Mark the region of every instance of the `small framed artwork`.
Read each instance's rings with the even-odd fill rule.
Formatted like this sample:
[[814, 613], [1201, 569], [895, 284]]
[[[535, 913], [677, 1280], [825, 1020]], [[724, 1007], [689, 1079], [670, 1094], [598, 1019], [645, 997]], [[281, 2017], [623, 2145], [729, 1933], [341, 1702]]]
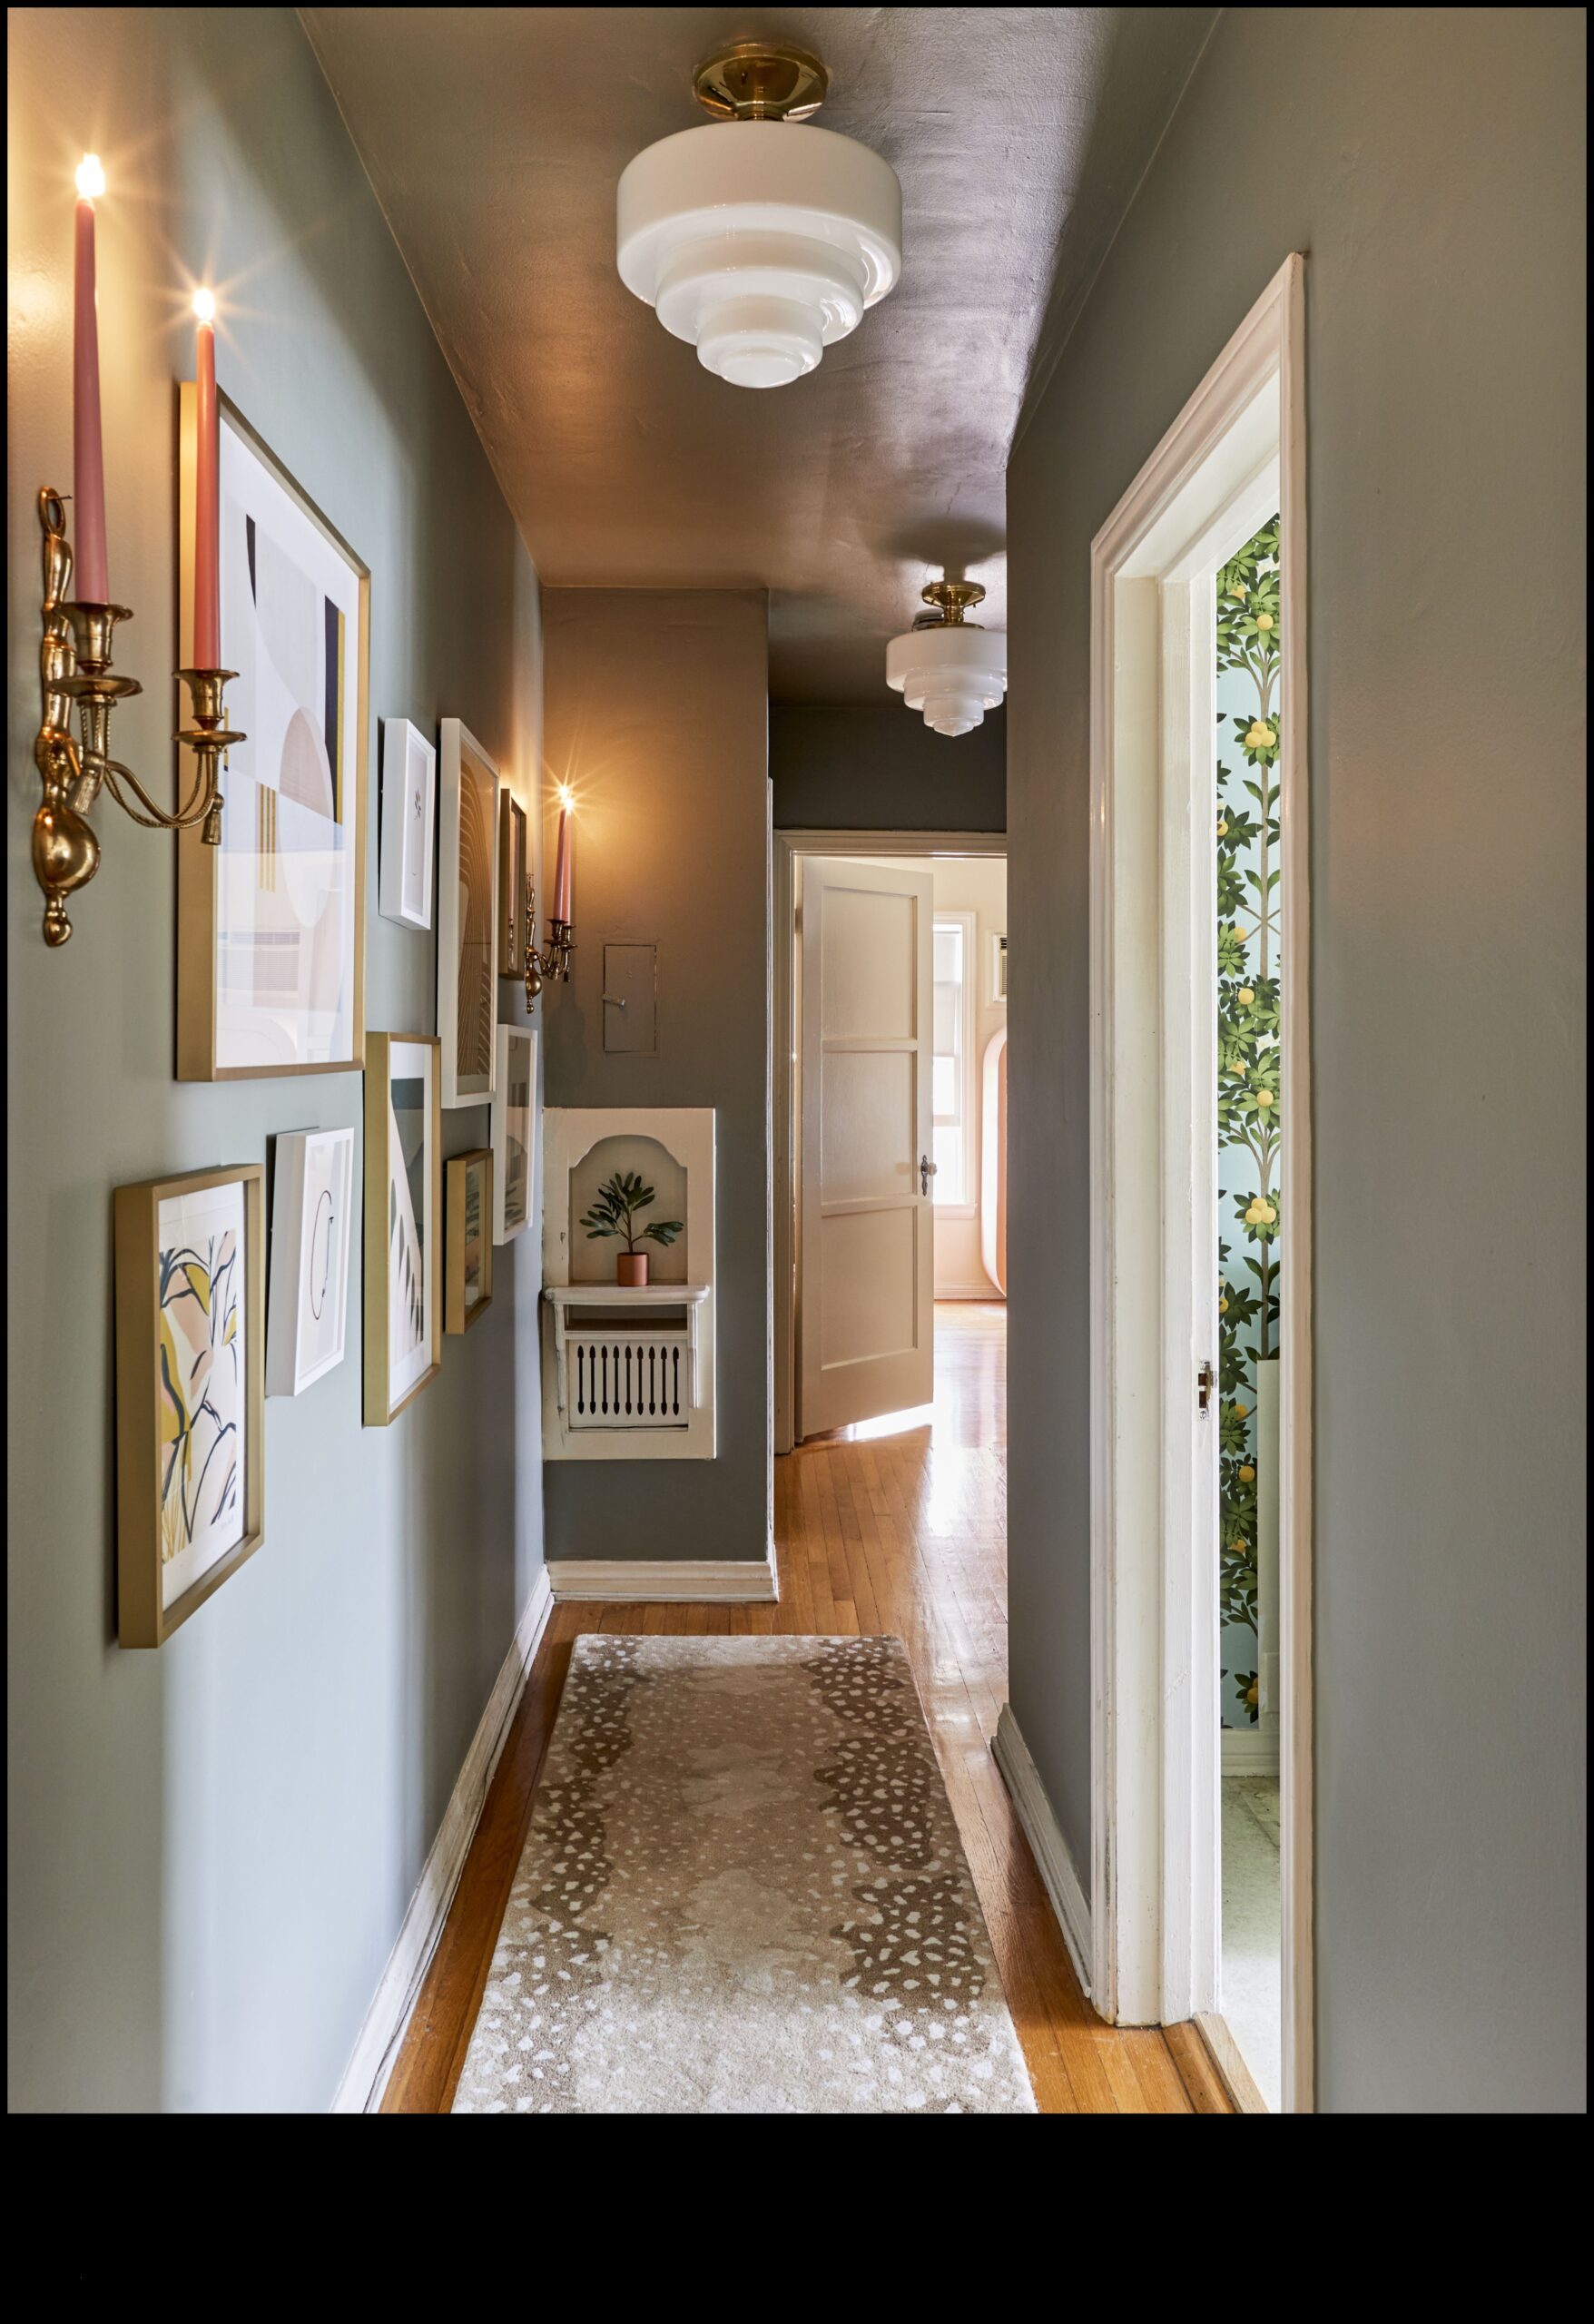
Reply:
[[[219, 397], [220, 658], [233, 674], [226, 694], [227, 723], [242, 733], [222, 768], [221, 845], [206, 846], [197, 827], [178, 833], [177, 1078], [192, 1081], [349, 1070], [363, 1064], [369, 573], [224, 395]], [[193, 387], [182, 387], [180, 458], [181, 660], [192, 662], [192, 568], [196, 426]]]
[[499, 777], [495, 765], [458, 718], [441, 721], [438, 973], [438, 1030], [441, 1042], [442, 1104], [446, 1108], [482, 1103], [492, 1097], [496, 1067], [497, 978], [501, 942], [497, 910]]
[[413, 929], [428, 930], [432, 923], [432, 872], [435, 824], [437, 751], [408, 720], [392, 718], [381, 720], [380, 839], [379, 907], [381, 915]]
[[992, 932], [989, 940], [989, 999], [991, 1003], [1006, 1003], [1008, 997], [1008, 940], [1006, 932]]
[[497, 1028], [497, 1080], [492, 1104], [492, 1137], [495, 1242], [501, 1245], [519, 1236], [529, 1224], [535, 1178], [536, 1031], [533, 1029], [502, 1025]]
[[441, 1252], [442, 1210], [439, 1042], [432, 1037], [376, 1032], [369, 1036], [365, 1083], [364, 1361], [363, 1405], [366, 1426], [386, 1426], [436, 1376], [441, 1359]]
[[117, 1424], [118, 1639], [123, 1648], [158, 1647], [254, 1551], [263, 1536], [264, 1203], [262, 1165], [249, 1163], [117, 1188], [113, 1199]]
[[502, 940], [497, 970], [501, 976], [517, 976], [524, 972], [525, 931], [523, 926], [526, 856], [526, 813], [505, 785], [500, 804], [498, 872], [499, 923]]
[[344, 1361], [348, 1285], [351, 1245], [353, 1129], [281, 1133], [275, 1139], [267, 1345], [266, 1393], [270, 1396], [297, 1396]]
[[490, 1148], [479, 1148], [449, 1159], [446, 1167], [447, 1249], [445, 1276], [446, 1331], [461, 1334], [476, 1323], [492, 1300], [493, 1244], [493, 1156]]

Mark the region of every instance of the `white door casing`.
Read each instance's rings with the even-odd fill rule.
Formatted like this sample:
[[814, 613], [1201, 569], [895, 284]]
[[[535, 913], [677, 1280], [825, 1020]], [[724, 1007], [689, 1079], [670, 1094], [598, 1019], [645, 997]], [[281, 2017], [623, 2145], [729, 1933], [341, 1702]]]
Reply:
[[930, 1158], [933, 885], [931, 873], [812, 858], [803, 861], [801, 893], [801, 1080], [799, 1433], [806, 1436], [929, 1403], [933, 1395], [933, 1204], [920, 1163]]

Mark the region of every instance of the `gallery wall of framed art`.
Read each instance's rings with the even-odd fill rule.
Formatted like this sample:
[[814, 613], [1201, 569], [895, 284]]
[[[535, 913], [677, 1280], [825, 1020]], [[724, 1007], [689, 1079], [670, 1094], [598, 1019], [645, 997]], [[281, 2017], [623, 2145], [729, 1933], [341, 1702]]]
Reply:
[[[223, 763], [221, 846], [207, 846], [197, 826], [178, 833], [177, 1078], [205, 1080], [346, 1070], [362, 1063], [370, 574], [225, 394], [219, 396], [220, 645], [228, 671], [227, 716], [242, 734]], [[197, 391], [180, 389], [182, 653], [190, 661]]]

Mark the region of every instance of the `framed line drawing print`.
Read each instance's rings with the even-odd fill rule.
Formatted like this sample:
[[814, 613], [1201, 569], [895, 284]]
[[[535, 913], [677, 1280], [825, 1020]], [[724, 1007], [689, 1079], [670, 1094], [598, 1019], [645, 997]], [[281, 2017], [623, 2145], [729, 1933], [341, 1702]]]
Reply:
[[344, 1359], [352, 1216], [353, 1129], [346, 1128], [322, 1131], [281, 1133], [275, 1139], [271, 1218], [266, 1391], [270, 1396], [296, 1396], [340, 1364]]
[[479, 1148], [448, 1159], [446, 1171], [447, 1246], [445, 1276], [446, 1329], [449, 1334], [462, 1334], [477, 1322], [492, 1301], [493, 1246], [493, 1157], [490, 1148]]
[[436, 750], [408, 719], [391, 718], [380, 721], [380, 849], [379, 869], [379, 910], [382, 916], [419, 931], [432, 926], [432, 875], [436, 804]]
[[491, 1108], [494, 1200], [493, 1239], [500, 1246], [521, 1234], [529, 1223], [535, 1175], [536, 1032], [535, 1029], [501, 1025], [497, 1029], [497, 1081]]
[[496, 1064], [497, 979], [500, 943], [497, 906], [499, 777], [495, 765], [459, 719], [441, 721], [438, 969], [438, 1031], [441, 1042], [442, 1106], [452, 1108], [486, 1102], [493, 1094]]
[[436, 1376], [441, 1359], [441, 1249], [442, 1204], [439, 1044], [436, 1038], [385, 1033], [369, 1034], [365, 1075], [364, 1371], [363, 1409], [366, 1426], [385, 1426]]
[[118, 1640], [123, 1648], [158, 1647], [254, 1551], [263, 1536], [264, 1201], [262, 1165], [247, 1163], [117, 1188], [113, 1197], [117, 1434]]
[[[197, 829], [179, 832], [177, 1076], [209, 1080], [354, 1069], [362, 1064], [369, 593], [369, 572], [224, 396], [219, 397], [220, 651], [231, 676], [226, 704], [229, 723], [245, 734], [222, 766], [221, 844], [209, 848]], [[195, 390], [182, 388], [180, 525], [182, 658], [191, 659]]]
[[498, 871], [498, 897], [501, 945], [498, 962], [499, 976], [509, 977], [524, 974], [526, 932], [523, 926], [526, 863], [526, 819], [525, 812], [505, 783], [500, 803]]

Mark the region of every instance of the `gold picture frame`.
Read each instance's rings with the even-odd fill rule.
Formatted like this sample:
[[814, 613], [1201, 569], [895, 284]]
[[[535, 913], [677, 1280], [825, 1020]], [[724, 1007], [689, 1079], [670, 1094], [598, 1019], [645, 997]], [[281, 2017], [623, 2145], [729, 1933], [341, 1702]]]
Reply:
[[[448, 1160], [446, 1173], [445, 1328], [451, 1334], [463, 1334], [477, 1323], [493, 1298], [494, 1157], [490, 1147], [467, 1151]], [[477, 1286], [476, 1297], [469, 1296], [473, 1284]]]
[[251, 1555], [263, 1538], [265, 1310], [264, 1167], [252, 1162], [117, 1187], [113, 1195], [117, 1453], [117, 1631], [122, 1648], [158, 1648]]
[[363, 1418], [366, 1426], [388, 1426], [440, 1371], [442, 1328], [441, 1047], [436, 1037], [371, 1031], [366, 1040], [364, 1140]]
[[498, 920], [500, 931], [499, 975], [503, 977], [521, 976], [525, 971], [523, 911], [526, 870], [527, 818], [524, 810], [505, 783], [500, 801], [498, 894]]
[[[217, 958], [221, 935], [221, 883], [231, 853], [236, 887], [238, 855], [230, 849], [242, 802], [243, 781], [235, 776], [235, 796], [229, 803], [227, 772], [222, 771], [222, 845], [207, 847], [197, 827], [178, 832], [177, 995], [176, 1077], [179, 1080], [227, 1081], [358, 1070], [364, 1063], [366, 869], [369, 856], [369, 571], [276, 458], [227, 396], [218, 398], [222, 465], [222, 575], [233, 552], [226, 530], [228, 466], [252, 459], [265, 474], [258, 488], [272, 501], [285, 528], [302, 526], [299, 537], [308, 557], [326, 555], [348, 571], [340, 584], [354, 610], [356, 700], [350, 718], [339, 669], [335, 714], [325, 723], [338, 731], [339, 752], [336, 767], [322, 745], [322, 779], [331, 789], [334, 822], [344, 821], [346, 763], [351, 762], [354, 829], [344, 887], [352, 907], [352, 957], [349, 963], [348, 1037], [331, 1056], [271, 1062], [252, 1055], [222, 1061], [221, 1048], [240, 1051], [280, 1041], [291, 1013], [273, 990], [269, 1003], [251, 1010], [223, 1005]], [[179, 406], [179, 600], [177, 614], [181, 665], [192, 662], [193, 522], [197, 415], [196, 389], [184, 382]], [[284, 785], [280, 773], [276, 786], [249, 786], [255, 806], [255, 876], [264, 911], [280, 914], [297, 901], [279, 869], [277, 844]], [[261, 693], [245, 672], [232, 680], [227, 714], [246, 734], [233, 759], [262, 743]], [[293, 763], [313, 769], [318, 762], [310, 722]], [[179, 743], [179, 797], [192, 775], [186, 747]], [[310, 1012], [300, 1012], [299, 1038], [313, 1044]], [[255, 586], [253, 518], [249, 544], [251, 586]], [[256, 971], [273, 967], [273, 954], [256, 955]], [[323, 672], [330, 704], [333, 681]], [[298, 861], [314, 862], [308, 849]]]

